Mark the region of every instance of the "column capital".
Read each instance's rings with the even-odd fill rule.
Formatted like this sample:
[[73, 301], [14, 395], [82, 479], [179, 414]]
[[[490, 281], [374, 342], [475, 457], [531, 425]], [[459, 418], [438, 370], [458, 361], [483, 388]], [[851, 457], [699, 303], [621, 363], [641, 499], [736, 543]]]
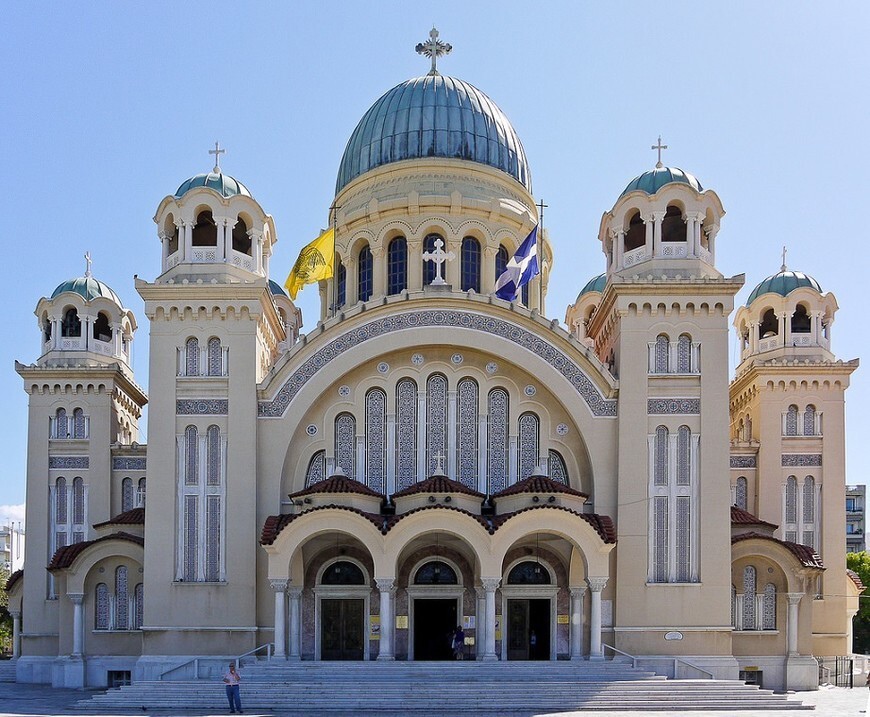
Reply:
[[483, 599], [485, 596], [485, 591], [484, 587], [480, 586], [477, 586], [474, 588], [476, 596], [479, 599]]
[[603, 591], [608, 581], [608, 577], [588, 577], [587, 582], [591, 591], [594, 593]]
[[379, 592], [393, 592], [395, 589], [395, 578], [376, 578], [375, 582]]
[[297, 600], [301, 598], [303, 592], [303, 588], [299, 586], [292, 586], [287, 588], [287, 593], [291, 600]]
[[83, 603], [84, 595], [83, 593], [68, 593], [67, 596], [74, 605], [80, 605]]
[[14, 619], [19, 619], [21, 616], [21, 610], [15, 610], [9, 609], [8, 612], [10, 616]]
[[786, 594], [788, 601], [789, 605], [797, 605], [804, 596], [805, 593], [788, 593]]
[[569, 588], [570, 596], [573, 598], [583, 598], [588, 587], [582, 586], [571, 586]]
[[661, 210], [651, 211], [650, 215], [653, 221], [659, 221], [663, 220], [666, 212]]
[[271, 589], [275, 592], [284, 592], [286, 589], [289, 581], [286, 579], [270, 579], [269, 581]]
[[498, 588], [502, 578], [481, 578], [481, 583], [483, 587], [486, 592], [494, 592]]

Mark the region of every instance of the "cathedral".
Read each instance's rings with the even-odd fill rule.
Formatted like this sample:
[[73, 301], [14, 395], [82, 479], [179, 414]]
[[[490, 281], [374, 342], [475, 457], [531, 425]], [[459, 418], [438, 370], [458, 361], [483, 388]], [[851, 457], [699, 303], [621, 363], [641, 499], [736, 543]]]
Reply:
[[[835, 357], [832, 331], [838, 302], [809, 275], [784, 266], [757, 284], [745, 306], [734, 307], [746, 276], [724, 276], [715, 265], [725, 207], [716, 192], [685, 170], [658, 164], [615, 190], [598, 228], [602, 274], [577, 277], [577, 300], [565, 310], [545, 303], [555, 253], [533, 197], [530, 167], [519, 136], [495, 102], [471, 84], [440, 73], [436, 60], [451, 48], [433, 33], [417, 50], [431, 59], [431, 72], [388, 89], [361, 117], [340, 160], [329, 224], [334, 230], [333, 276], [318, 282], [321, 314], [302, 331], [302, 316], [269, 264], [277, 238], [275, 221], [243, 183], [216, 167], [187, 179], [158, 203], [154, 217], [160, 266], [131, 268], [145, 311], [137, 318], [117, 293], [90, 273], [64, 281], [36, 304], [35, 362], [15, 365], [28, 397], [26, 566], [8, 581], [18, 681], [73, 687], [166, 677], [194, 659], [218, 663], [250, 653], [282, 660], [454, 660], [450, 638], [460, 625], [466, 661], [597, 661], [622, 652], [654, 665], [686, 664], [703, 675], [752, 680], [774, 689], [815, 689], [818, 657], [848, 654], [861, 584], [845, 570], [845, 392], [858, 362]], [[493, 290], [523, 242], [537, 228], [537, 274], [505, 302]], [[131, 370], [131, 346], [141, 322], [148, 321], [148, 394]], [[728, 364], [732, 325], [741, 349], [733, 379]], [[140, 420], [148, 403], [147, 446], [140, 442]]]

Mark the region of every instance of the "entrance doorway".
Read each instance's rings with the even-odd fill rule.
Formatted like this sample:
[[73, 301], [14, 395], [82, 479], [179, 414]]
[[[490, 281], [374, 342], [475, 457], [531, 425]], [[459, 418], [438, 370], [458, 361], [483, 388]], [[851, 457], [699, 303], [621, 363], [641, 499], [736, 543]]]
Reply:
[[551, 604], [550, 599], [541, 599], [507, 599], [508, 617], [507, 623], [508, 633], [507, 660], [550, 660]]
[[448, 660], [453, 659], [452, 644], [453, 633], [458, 624], [457, 607], [457, 599], [439, 599], [417, 598], [414, 602], [414, 660], [421, 661]]
[[321, 623], [321, 660], [363, 660], [365, 643], [364, 599], [329, 599], [325, 598], [320, 601]]

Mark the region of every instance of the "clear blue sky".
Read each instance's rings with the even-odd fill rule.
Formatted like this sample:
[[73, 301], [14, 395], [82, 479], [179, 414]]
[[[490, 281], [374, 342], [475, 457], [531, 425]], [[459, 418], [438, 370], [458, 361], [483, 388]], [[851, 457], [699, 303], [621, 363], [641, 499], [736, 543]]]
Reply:
[[[467, 2], [292, 2], [5, 3], [0, 48], [0, 154], [3, 164], [4, 249], [7, 277], [0, 288], [5, 328], [0, 348], [0, 505], [24, 502], [27, 401], [12, 361], [34, 362], [41, 346], [33, 308], [62, 281], [84, 273], [83, 252], [91, 251], [95, 276], [112, 286], [140, 321], [134, 348], [136, 379], [147, 387], [148, 324], [133, 285], [133, 273], [152, 280], [159, 272], [160, 252], [152, 217], [161, 199], [188, 177], [212, 167], [207, 151], [217, 138], [229, 151], [222, 162], [275, 218], [279, 236], [272, 277], [282, 283], [301, 246], [326, 224], [337, 168], [347, 138], [366, 109], [390, 87], [429, 69], [413, 49], [435, 23], [454, 51], [439, 67], [481, 88], [506, 112], [522, 139], [532, 168], [535, 195], [550, 204], [545, 217], [556, 256], [548, 299], [548, 315], [561, 319], [585, 281], [605, 268], [596, 233], [600, 219], [630, 179], [655, 164], [650, 147], [660, 132], [669, 147], [664, 161], [690, 171], [719, 194], [727, 211], [717, 243], [719, 269], [726, 274], [747, 273], [743, 301], [756, 282], [779, 269], [781, 245], [789, 245], [789, 267], [810, 273], [837, 296], [840, 308], [832, 335], [839, 358], [869, 357], [865, 320], [867, 283], [866, 218], [870, 159], [867, 141], [870, 3], [675, 3]], [[870, 432], [870, 366], [857, 371], [847, 399], [849, 483], [866, 482], [870, 460], [860, 441]], [[307, 331], [317, 322], [316, 293], [311, 286], [300, 294]]]

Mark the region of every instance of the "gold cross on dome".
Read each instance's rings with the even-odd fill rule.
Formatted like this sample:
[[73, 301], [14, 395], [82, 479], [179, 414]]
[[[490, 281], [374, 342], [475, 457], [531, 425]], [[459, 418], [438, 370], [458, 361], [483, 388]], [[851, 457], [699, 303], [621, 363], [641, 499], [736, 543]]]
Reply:
[[219, 147], [219, 142], [215, 141], [215, 150], [209, 150], [208, 153], [215, 155], [215, 162], [214, 173], [220, 173], [220, 165], [219, 167], [220, 154], [226, 153], [226, 150]]
[[423, 43], [418, 43], [415, 48], [416, 52], [431, 59], [431, 68], [429, 74], [434, 75], [438, 74], [436, 67], [438, 57], [449, 54], [452, 50], [452, 45], [438, 40], [439, 33], [434, 26], [429, 34], [429, 40]]
[[653, 145], [650, 149], [657, 150], [658, 156], [656, 168], [661, 168], [664, 166], [661, 160], [662, 149], [668, 149], [668, 145], [663, 145], [661, 136], [659, 134], [657, 145]]

